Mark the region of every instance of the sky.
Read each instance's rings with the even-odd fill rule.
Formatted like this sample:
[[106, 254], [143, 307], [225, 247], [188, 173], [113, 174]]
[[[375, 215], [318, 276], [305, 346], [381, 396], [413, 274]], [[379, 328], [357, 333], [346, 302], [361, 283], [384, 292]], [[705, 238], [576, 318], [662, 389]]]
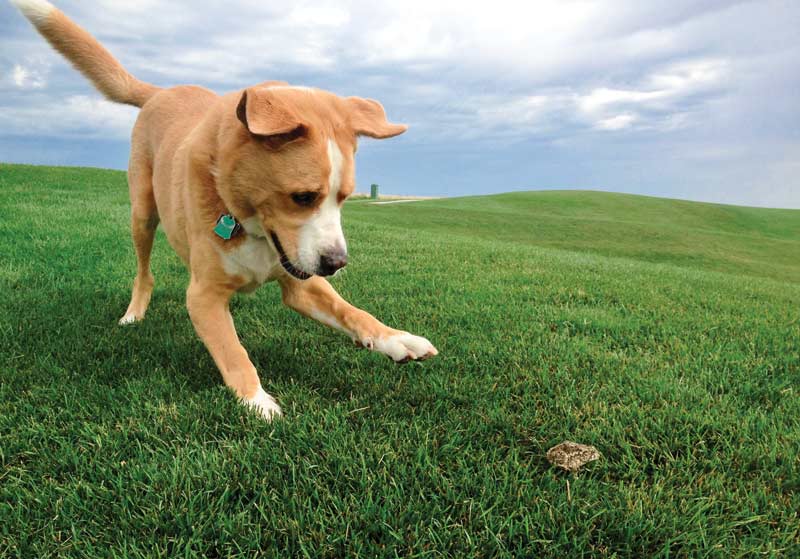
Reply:
[[[229, 0], [222, 2], [143, 0], [53, 0], [58, 7], [97, 37], [136, 77], [160, 86], [199, 84], [221, 93], [273, 79], [381, 100], [391, 120], [411, 125], [402, 137], [382, 141], [363, 139], [357, 161], [357, 189], [365, 193], [374, 182], [387, 194], [454, 196], [540, 189], [591, 189], [754, 206], [800, 208], [800, 3], [796, 0], [546, 0], [474, 2], [462, 0], [334, 1]], [[41, 39], [11, 5], [0, 0], [0, 161], [125, 169], [135, 108], [109, 103]]]

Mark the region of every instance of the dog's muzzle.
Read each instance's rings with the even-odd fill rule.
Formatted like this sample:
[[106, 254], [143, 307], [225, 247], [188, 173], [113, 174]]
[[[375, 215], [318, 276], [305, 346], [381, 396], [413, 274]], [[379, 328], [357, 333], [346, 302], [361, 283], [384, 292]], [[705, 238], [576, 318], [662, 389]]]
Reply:
[[274, 232], [270, 231], [270, 236], [275, 248], [279, 255], [279, 259], [280, 263], [286, 272], [290, 274], [293, 277], [300, 280], [308, 280], [312, 275], [301, 270], [294, 266], [286, 254], [277, 236]]

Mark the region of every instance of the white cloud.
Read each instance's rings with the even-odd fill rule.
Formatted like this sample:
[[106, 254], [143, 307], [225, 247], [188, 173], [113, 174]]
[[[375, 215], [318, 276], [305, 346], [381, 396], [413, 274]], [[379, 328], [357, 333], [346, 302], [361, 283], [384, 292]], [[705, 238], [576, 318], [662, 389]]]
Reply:
[[29, 73], [25, 68], [19, 65], [15, 65], [12, 78], [15, 84], [19, 87], [24, 87], [26, 81], [27, 81]]
[[20, 64], [15, 64], [9, 73], [8, 81], [14, 85], [17, 89], [43, 89], [47, 84], [45, 75], [46, 71], [35, 67], [27, 66]]
[[42, 103], [38, 98], [36, 103], [28, 106], [0, 106], [0, 130], [13, 131], [16, 135], [25, 136], [88, 138], [128, 139], [137, 114], [134, 108], [109, 102], [101, 98], [77, 95], [49, 103]]
[[[657, 159], [667, 150], [689, 161], [692, 155], [679, 149], [689, 142], [696, 153], [710, 153], [721, 169], [726, 161], [746, 162], [797, 185], [791, 174], [797, 153], [779, 147], [795, 141], [800, 119], [795, 93], [800, 87], [796, 61], [800, 53], [800, 5], [794, 0], [704, 0], [494, 0], [375, 2], [368, 0], [302, 0], [290, 3], [233, 0], [205, 5], [186, 1], [143, 0], [139, 2], [57, 0], [57, 5], [101, 40], [136, 75], [160, 85], [199, 83], [225, 92], [267, 79], [282, 79], [382, 100], [391, 118], [411, 123], [413, 129], [400, 142], [457, 150], [461, 142], [485, 146], [486, 157], [496, 154], [497, 142], [538, 142], [562, 150], [567, 158], [576, 144], [586, 146], [580, 160], [592, 162], [609, 142], [628, 142]], [[10, 33], [0, 39], [1, 134], [39, 134], [127, 138], [135, 110], [108, 105], [42, 41], [8, 4], [0, 3], [0, 17], [8, 17]], [[42, 53], [52, 72], [29, 57]], [[754, 148], [766, 142], [777, 149], [756, 154]], [[624, 158], [630, 150], [616, 149], [613, 157]], [[35, 89], [36, 99], [25, 96]]]
[[611, 130], [609, 131], [621, 130], [630, 127], [638, 118], [636, 114], [627, 113], [600, 120], [595, 124], [595, 128], [602, 130]]
[[634, 105], [657, 100], [662, 99], [669, 96], [669, 92], [664, 90], [660, 91], [647, 91], [623, 90], [604, 88], [598, 88], [585, 95], [578, 97], [578, 107], [584, 112], [590, 114], [601, 112], [604, 110], [622, 105]]
[[687, 106], [698, 104], [698, 100], [690, 103], [692, 96], [707, 95], [700, 104], [714, 98], [713, 93], [726, 85], [728, 63], [723, 60], [688, 60], [671, 63], [666, 68], [658, 68], [651, 74], [642, 78], [642, 86], [635, 89], [619, 89], [600, 87], [577, 97], [577, 107], [584, 117], [594, 124], [595, 128], [603, 130], [619, 130], [629, 128], [635, 122], [643, 128], [652, 128], [667, 131], [683, 127], [687, 121]]
[[[603, 87], [582, 90], [579, 84], [567, 85], [554, 89], [544, 89], [533, 95], [484, 94], [460, 96], [430, 86], [422, 89], [423, 94], [427, 90], [432, 92], [432, 102], [437, 108], [430, 113], [433, 122], [426, 125], [439, 131], [436, 136], [443, 139], [455, 137], [468, 138], [493, 136], [511, 139], [577, 134], [587, 131], [657, 131], [663, 133], [679, 130], [692, 125], [692, 115], [702, 110], [726, 84], [728, 64], [724, 61], [700, 59], [675, 62], [653, 68], [652, 73], [639, 77], [639, 86], [626, 89]], [[443, 117], [439, 113], [447, 113], [447, 127], [436, 127]]]
[[544, 126], [550, 115], [557, 107], [560, 101], [556, 98], [544, 95], [530, 95], [508, 100], [489, 97], [475, 100], [475, 124], [480, 128], [510, 127], [518, 129], [522, 127], [527, 129], [540, 128]]
[[350, 21], [350, 14], [348, 10], [342, 6], [337, 5], [333, 3], [318, 3], [314, 4], [306, 3], [295, 7], [289, 12], [288, 21], [296, 25], [311, 26], [340, 27]]

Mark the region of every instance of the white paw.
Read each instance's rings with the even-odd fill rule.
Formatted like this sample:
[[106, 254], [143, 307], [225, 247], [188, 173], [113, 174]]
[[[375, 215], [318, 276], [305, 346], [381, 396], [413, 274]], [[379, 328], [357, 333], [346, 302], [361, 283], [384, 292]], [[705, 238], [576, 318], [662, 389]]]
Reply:
[[438, 350], [426, 339], [422, 337], [413, 335], [407, 332], [400, 332], [397, 334], [382, 338], [367, 338], [360, 343], [368, 348], [386, 355], [396, 362], [400, 363], [404, 363], [411, 360], [423, 360], [438, 354]]
[[135, 314], [131, 313], [124, 315], [119, 321], [118, 320], [119, 325], [127, 325], [132, 324], [142, 319], [138, 318], [137, 318]]
[[259, 387], [258, 391], [255, 396], [248, 398], [241, 398], [242, 403], [251, 408], [257, 413], [261, 415], [266, 421], [271, 421], [275, 418], [280, 417], [283, 415], [280, 407], [272, 396]]

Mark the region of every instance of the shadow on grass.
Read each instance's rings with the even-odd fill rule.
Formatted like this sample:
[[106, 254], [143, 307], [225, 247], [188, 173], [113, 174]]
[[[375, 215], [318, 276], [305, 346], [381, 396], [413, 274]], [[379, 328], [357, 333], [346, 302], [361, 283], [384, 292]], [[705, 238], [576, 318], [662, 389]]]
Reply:
[[[7, 316], [14, 317], [14, 335], [7, 338], [7, 344], [14, 355], [13, 368], [27, 372], [11, 378], [28, 386], [41, 382], [74, 383], [86, 387], [93, 384], [117, 386], [121, 380], [163, 382], [165, 377], [176, 390], [204, 391], [223, 384], [222, 378], [206, 349], [194, 330], [185, 308], [183, 288], [157, 286], [145, 321], [121, 327], [117, 322], [128, 304], [128, 290], [110, 286], [88, 288], [71, 284], [58, 287], [56, 296], [42, 296], [42, 289], [18, 289], [3, 305]], [[241, 317], [239, 335], [265, 385], [297, 384], [331, 402], [346, 401], [363, 381], [360, 375], [373, 375], [376, 369], [400, 375], [414, 367], [399, 367], [381, 356], [358, 349], [346, 338], [292, 312], [280, 305], [249, 298], [236, 298], [231, 311]], [[18, 285], [28, 285], [34, 278], [23, 278]]]

